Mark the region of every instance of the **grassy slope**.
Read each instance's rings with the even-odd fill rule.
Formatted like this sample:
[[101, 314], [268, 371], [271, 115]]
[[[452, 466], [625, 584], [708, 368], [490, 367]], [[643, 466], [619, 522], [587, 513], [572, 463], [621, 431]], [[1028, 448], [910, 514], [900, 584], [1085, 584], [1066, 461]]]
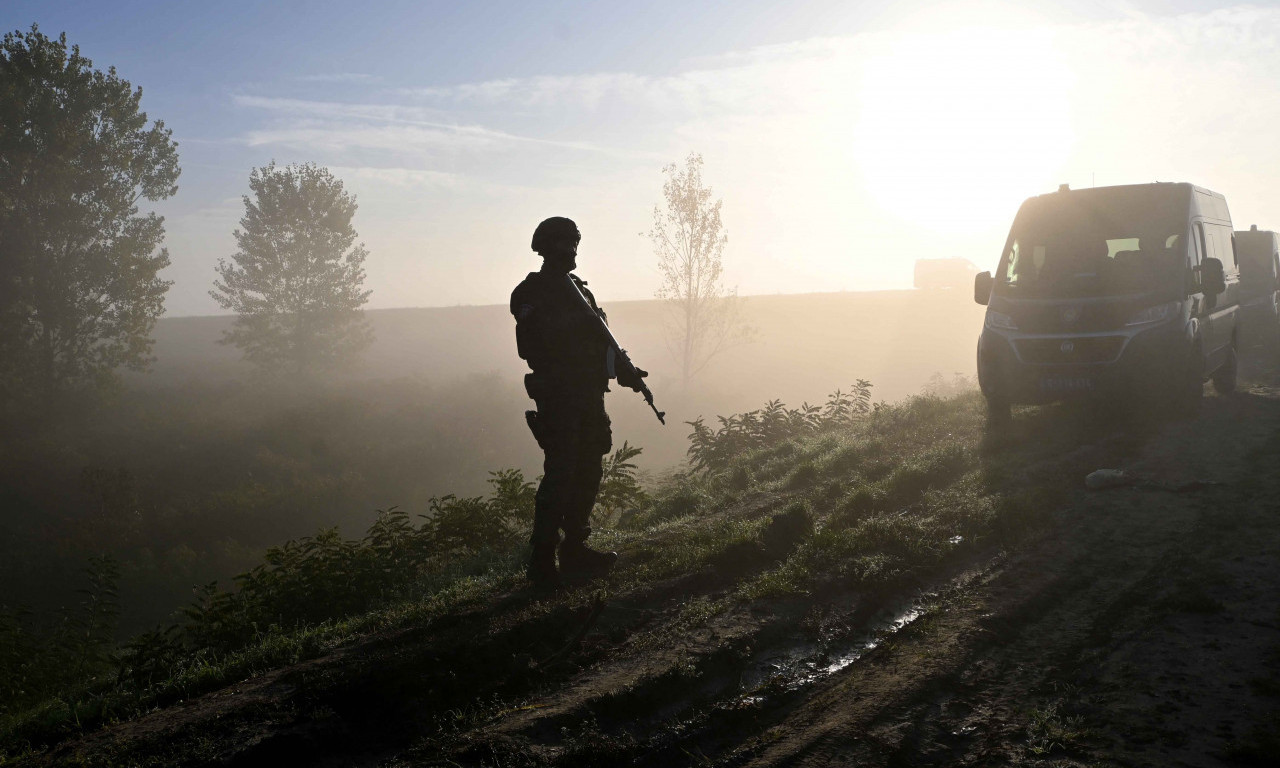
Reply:
[[[74, 712], [56, 702], [5, 725], [7, 746], [92, 764], [197, 762], [237, 755], [257, 759], [286, 744], [363, 755], [398, 752], [419, 758], [448, 751], [466, 762], [478, 750], [522, 756], [545, 746], [557, 760], [598, 736], [562, 732], [555, 723], [579, 723], [584, 713], [627, 712], [628, 727], [597, 725], [619, 751], [630, 757], [678, 748], [681, 737], [664, 727], [673, 707], [709, 728], [717, 700], [742, 694], [736, 682], [711, 685], [704, 694], [688, 695], [702, 681], [731, 679], [758, 649], [803, 626], [830, 640], [862, 629], [878, 608], [918, 593], [967, 561], [998, 551], [1036, 527], [1060, 490], [1054, 458], [1077, 439], [1068, 420], [1052, 426], [1035, 448], [1006, 449], [985, 440], [980, 397], [968, 395], [948, 400], [920, 397], [878, 411], [852, 427], [791, 441], [739, 458], [731, 469], [714, 477], [677, 478], [625, 524], [597, 535], [598, 543], [623, 551], [623, 563], [608, 579], [550, 596], [533, 595], [520, 580], [518, 552], [466, 565], [404, 602], [355, 619], [298, 632], [267, 634], [258, 645], [226, 659], [197, 658], [185, 672], [146, 691], [112, 692]], [[118, 718], [126, 723], [76, 739], [74, 722], [89, 726]], [[546, 723], [529, 724], [512, 715], [529, 706], [550, 712]], [[74, 737], [50, 754], [45, 748], [65, 736]], [[1048, 408], [1035, 419], [1059, 418]]]

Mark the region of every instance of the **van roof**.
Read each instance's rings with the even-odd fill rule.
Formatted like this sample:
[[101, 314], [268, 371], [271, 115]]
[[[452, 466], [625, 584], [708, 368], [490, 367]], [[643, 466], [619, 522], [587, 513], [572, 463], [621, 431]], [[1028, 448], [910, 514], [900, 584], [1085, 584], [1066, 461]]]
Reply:
[[1036, 197], [1052, 197], [1060, 194], [1071, 193], [1088, 194], [1094, 192], [1113, 191], [1125, 189], [1133, 189], [1157, 187], [1185, 187], [1205, 195], [1225, 199], [1223, 195], [1187, 182], [1152, 182], [1139, 184], [1118, 185], [1072, 189], [1068, 188], [1039, 195]]
[[1059, 189], [1059, 191], [1042, 194], [1028, 199], [1049, 201], [1065, 194], [1088, 197], [1095, 195], [1113, 195], [1128, 190], [1143, 190], [1160, 189], [1177, 190], [1186, 194], [1188, 203], [1195, 202], [1195, 207], [1200, 215], [1225, 223], [1230, 221], [1230, 215], [1224, 195], [1187, 182], [1153, 182], [1142, 184], [1120, 185], [1074, 189]]

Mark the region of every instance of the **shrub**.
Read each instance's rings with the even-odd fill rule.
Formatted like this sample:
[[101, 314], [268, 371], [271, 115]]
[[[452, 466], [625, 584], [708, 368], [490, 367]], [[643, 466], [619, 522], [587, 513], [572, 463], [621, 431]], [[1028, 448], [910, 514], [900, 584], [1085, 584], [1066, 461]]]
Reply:
[[0, 606], [0, 716], [54, 694], [67, 687], [100, 678], [114, 667], [114, 639], [119, 613], [118, 591], [119, 567], [112, 557], [104, 555], [92, 558], [84, 571], [89, 585], [78, 592], [83, 597], [76, 608], [63, 610], [50, 626], [39, 622], [38, 617], [24, 607]]
[[597, 524], [609, 523], [626, 510], [635, 508], [644, 502], [647, 498], [636, 476], [636, 465], [630, 461], [641, 454], [642, 448], [628, 446], [628, 442], [624, 441], [624, 445], [603, 461], [603, 475], [592, 516]]
[[730, 466], [734, 458], [751, 451], [775, 445], [790, 439], [844, 426], [867, 416], [872, 410], [870, 381], [859, 379], [848, 394], [837, 389], [823, 406], [814, 406], [804, 403], [798, 408], [789, 409], [779, 400], [769, 401], [763, 408], [727, 417], [717, 416], [720, 426], [717, 430], [707, 425], [702, 417], [686, 422], [694, 430], [689, 434], [690, 446], [687, 452], [693, 471], [720, 473]]

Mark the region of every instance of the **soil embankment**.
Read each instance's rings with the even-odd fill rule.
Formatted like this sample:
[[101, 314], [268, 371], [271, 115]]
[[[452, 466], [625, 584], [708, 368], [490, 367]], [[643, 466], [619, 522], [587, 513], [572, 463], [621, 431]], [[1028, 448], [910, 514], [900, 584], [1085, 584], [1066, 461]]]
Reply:
[[[1018, 414], [1009, 433], [982, 437], [971, 404], [945, 429], [970, 442], [976, 467], [952, 483], [956, 493], [991, 493], [997, 477], [1045, 500], [1029, 533], [964, 549], [917, 574], [906, 571], [877, 593], [846, 589], [835, 579], [808, 593], [755, 597], [741, 585], [766, 573], [779, 561], [747, 540], [728, 547], [705, 567], [608, 593], [585, 588], [553, 600], [534, 599], [524, 589], [492, 596], [445, 620], [364, 639], [330, 654], [89, 735], [55, 749], [51, 761], [252, 765], [268, 762], [327, 765], [954, 765], [1157, 766], [1274, 765], [1280, 757], [1280, 479], [1280, 389], [1255, 384], [1230, 397], [1208, 396], [1196, 419], [1122, 427], [1083, 408], [1032, 409]], [[787, 484], [730, 512], [741, 525], [764, 520], [796, 494], [819, 501], [830, 484], [792, 493]], [[926, 489], [878, 518], [886, 524], [939, 510]], [[1101, 467], [1125, 469], [1132, 483], [1086, 492], [1083, 476]], [[683, 546], [679, 527], [664, 529], [668, 547]]]

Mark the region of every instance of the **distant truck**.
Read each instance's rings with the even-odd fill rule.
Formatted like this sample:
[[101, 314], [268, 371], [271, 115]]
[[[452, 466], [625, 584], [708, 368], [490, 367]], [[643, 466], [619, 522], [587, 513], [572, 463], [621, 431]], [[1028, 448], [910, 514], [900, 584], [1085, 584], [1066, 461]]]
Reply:
[[1186, 183], [1156, 183], [1060, 191], [1027, 199], [1018, 211], [994, 276], [986, 271], [975, 277], [975, 301], [988, 307], [978, 345], [978, 379], [993, 419], [1008, 419], [1010, 404], [1049, 402], [1075, 396], [1121, 395], [1143, 403], [1163, 402], [1180, 408], [1198, 405], [1205, 380], [1211, 378], [1218, 392], [1234, 391], [1238, 367], [1237, 322], [1240, 278], [1229, 211], [1224, 196]]
[[1275, 231], [1260, 230], [1254, 224], [1249, 230], [1235, 232], [1237, 254], [1239, 258], [1240, 278], [1241, 333], [1248, 346], [1274, 348], [1280, 343], [1280, 238]]
[[965, 289], [971, 284], [979, 269], [967, 259], [959, 258], [939, 258], [935, 259], [916, 259], [914, 270], [914, 287], [918, 289], [939, 289], [950, 288]]

